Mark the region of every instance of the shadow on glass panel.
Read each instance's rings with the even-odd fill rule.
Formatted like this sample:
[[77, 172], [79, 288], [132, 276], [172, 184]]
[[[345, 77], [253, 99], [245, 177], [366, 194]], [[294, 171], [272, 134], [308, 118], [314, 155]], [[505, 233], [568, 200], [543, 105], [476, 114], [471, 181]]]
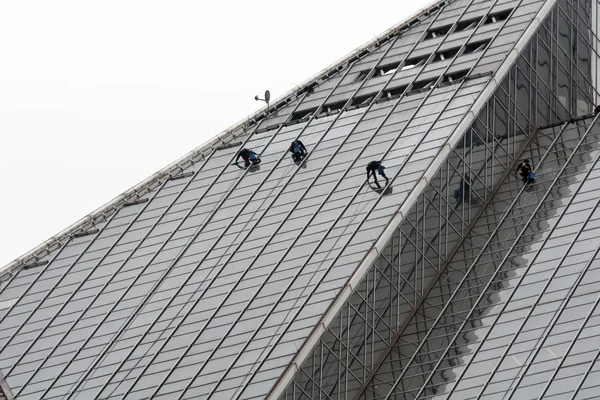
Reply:
[[258, 164], [260, 163], [260, 159], [257, 163], [253, 164], [248, 168], [248, 167], [242, 164], [238, 163], [234, 163], [234, 165], [238, 167], [239, 169], [244, 170], [248, 169], [249, 172], [256, 172], [260, 170], [260, 166]]
[[389, 195], [393, 193], [393, 189], [392, 186], [384, 187], [375, 187], [370, 184], [369, 185], [370, 189], [379, 194], [383, 196], [385, 196]]

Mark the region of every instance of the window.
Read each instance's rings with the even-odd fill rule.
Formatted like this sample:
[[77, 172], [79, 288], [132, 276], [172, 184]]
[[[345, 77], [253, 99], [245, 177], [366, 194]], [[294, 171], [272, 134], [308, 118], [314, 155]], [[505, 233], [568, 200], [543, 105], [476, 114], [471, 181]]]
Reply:
[[365, 71], [360, 71], [355, 81], [356, 82], [360, 82], [364, 80], [368, 75], [370, 71], [371, 70], [363, 70]]
[[435, 82], [435, 80], [425, 80], [423, 81], [415, 82], [412, 87], [411, 90], [419, 90], [428, 88], [432, 86]]
[[436, 54], [434, 58], [434, 61], [441, 61], [449, 59], [455, 57], [458, 53], [460, 49], [460, 47], [456, 47], [444, 51], [442, 52], [436, 52]]
[[471, 19], [463, 21], [458, 22], [457, 25], [455, 32], [459, 32], [467, 30], [476, 27], [479, 22], [482, 18], [474, 18], [476, 19]]
[[397, 63], [389, 64], [378, 68], [375, 73], [373, 77], [375, 77], [393, 74], [397, 69], [400, 63], [399, 62]]
[[325, 105], [324, 106], [322, 112], [328, 112], [335, 111], [339, 110], [343, 108], [347, 101], [345, 100]]
[[477, 52], [485, 50], [489, 44], [491, 40], [484, 40], [486, 41], [481, 41], [473, 43], [466, 45], [465, 49], [464, 54], [468, 54]]
[[490, 14], [487, 18], [485, 24], [489, 24], [499, 22], [507, 19], [510, 15], [512, 11], [512, 9], [508, 10], [507, 10]]
[[405, 85], [399, 87], [387, 90], [384, 93], [385, 96], [389, 97], [401, 95], [403, 93], [404, 93], [407, 88], [407, 86]]
[[316, 110], [316, 108], [312, 108], [306, 110], [293, 112], [291, 121], [295, 121], [300, 120], [308, 116], [313, 114]]
[[446, 35], [449, 31], [452, 25], [449, 25], [433, 29], [428, 31], [428, 32], [425, 39], [431, 39], [439, 37]]
[[422, 57], [418, 57], [410, 59], [407, 60], [401, 70], [402, 71], [411, 69], [415, 67], [423, 65], [427, 60], [430, 56], [424, 56]]
[[466, 69], [451, 74], [445, 75], [443, 81], [446, 82], [453, 82], [462, 78], [466, 77], [469, 71], [470, 70]]
[[352, 99], [351, 106], [357, 106], [367, 104], [371, 102], [374, 98], [375, 96], [374, 94], [372, 95], [367, 95], [356, 97]]

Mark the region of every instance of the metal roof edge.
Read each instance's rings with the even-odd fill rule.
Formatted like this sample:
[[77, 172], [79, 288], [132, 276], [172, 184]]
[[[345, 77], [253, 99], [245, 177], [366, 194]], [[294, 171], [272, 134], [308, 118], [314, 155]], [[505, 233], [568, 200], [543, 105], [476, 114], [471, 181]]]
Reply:
[[227, 143], [227, 140], [238, 138], [246, 133], [250, 124], [258, 118], [268, 116], [267, 111], [275, 111], [280, 107], [288, 103], [291, 97], [313, 85], [322, 79], [326, 79], [341, 69], [354, 58], [361, 59], [361, 54], [373, 46], [379, 46], [385, 43], [400, 30], [420, 21], [421, 17], [429, 15], [438, 8], [454, 2], [456, 0], [435, 0], [422, 9], [350, 53], [332, 64], [304, 82], [276, 99], [270, 106], [268, 110], [266, 106], [253, 114], [239, 121], [180, 158], [100, 207], [22, 255], [0, 269], [0, 282], [6, 276], [29, 262], [35, 262], [54, 251], [63, 241], [79, 230], [92, 228], [96, 222], [121, 206], [128, 201], [135, 200], [152, 189], [151, 185], [169, 177], [172, 173], [183, 169], [194, 163], [199, 156], [216, 145]]
[[267, 400], [276, 400], [280, 397], [323, 334], [364, 277], [371, 265], [382, 251], [408, 212], [447, 157], [498, 87], [500, 83], [515, 62], [519, 54], [527, 44], [555, 4], [557, 0], [547, 0], [513, 48], [488, 83], [470, 109], [465, 115], [453, 133], [441, 149], [409, 195], [394, 216], [382, 234], [367, 253], [358, 267], [329, 307], [319, 322], [302, 345], [284, 372], [269, 393]]
[[[0, 370], [0, 395], [2, 395], [8, 400], [12, 400], [14, 399], [14, 395], [12, 391], [4, 378], [4, 376]], [[0, 396], [1, 399], [3, 397], [1, 396]]]

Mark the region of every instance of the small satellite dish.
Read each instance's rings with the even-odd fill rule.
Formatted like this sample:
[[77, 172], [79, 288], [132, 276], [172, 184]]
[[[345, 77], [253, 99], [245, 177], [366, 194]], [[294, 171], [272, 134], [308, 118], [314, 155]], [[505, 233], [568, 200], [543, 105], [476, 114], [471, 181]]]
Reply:
[[271, 91], [267, 90], [265, 92], [265, 100], [268, 104], [270, 102], [271, 94], [270, 96], [270, 92]]

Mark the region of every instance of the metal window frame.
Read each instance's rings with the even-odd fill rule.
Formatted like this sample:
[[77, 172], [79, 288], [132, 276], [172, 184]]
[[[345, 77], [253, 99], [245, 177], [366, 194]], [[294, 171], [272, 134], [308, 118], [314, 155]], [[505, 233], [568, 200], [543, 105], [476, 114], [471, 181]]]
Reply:
[[[70, 389], [67, 399], [71, 398], [81, 385], [102, 359], [102, 358], [123, 333], [132, 321], [137, 317], [139, 312], [164, 281], [186, 251], [209, 223], [218, 210], [252, 167], [248, 166], [220, 200], [200, 226], [188, 240], [185, 246], [179, 252], [177, 256], [162, 273], [160, 277], [154, 284], [117, 332], [96, 357], [92, 364], [78, 380], [75, 386]], [[202, 194], [189, 209], [185, 216], [179, 222], [178, 227], [171, 232], [156, 251], [151, 259], [143, 269], [148, 268], [166, 245], [209, 192], [229, 166], [235, 162], [238, 152], [235, 152], [229, 160], [215, 176]], [[84, 344], [71, 358], [65, 365], [62, 370], [45, 390], [43, 396], [50, 390], [66, 369], [73, 362], [80, 352], [91, 339], [103, 323], [135, 284], [142, 275], [143, 271], [137, 276], [123, 292], [118, 300], [114, 302], [111, 308], [89, 336]], [[186, 190], [203, 168], [199, 168], [188, 182], [182, 188], [169, 207], [165, 208], [163, 215], [156, 221], [156, 225]], [[262, 147], [266, 149], [283, 127], [279, 127]], [[243, 148], [253, 136], [251, 132], [239, 147]], [[125, 357], [111, 376], [115, 375], [128, 357]], [[110, 378], [99, 391], [96, 397], [103, 391], [110, 381]], [[301, 100], [290, 112], [289, 115], [301, 104]], [[159, 315], [162, 315], [166, 309], [165, 306]], [[146, 335], [148, 331], [140, 339], [140, 343]], [[259, 129], [259, 123], [253, 132]], [[208, 162], [209, 157], [202, 166]], [[137, 347], [133, 346], [131, 352]], [[217, 151], [213, 150], [212, 155]], [[143, 242], [139, 241], [138, 246]], [[97, 295], [103, 291], [104, 287]], [[153, 227], [148, 234], [155, 228]], [[192, 276], [193, 272], [188, 278]]]
[[[194, 302], [190, 309], [190, 313], [202, 298], [204, 293], [211, 287], [213, 282], [219, 277], [227, 264], [233, 257], [238, 249], [243, 245], [244, 241], [250, 234], [253, 229], [248, 229], [244, 238], [240, 242], [225, 262], [219, 271], [210, 281], [206, 288], [204, 288], [202, 293]], [[170, 368], [167, 374], [156, 388], [152, 395], [153, 396], [157, 394], [157, 393], [183, 358], [183, 357], [196, 341], [194, 339], [185, 351], [183, 355], [179, 357], [174, 366]], [[159, 354], [160, 349], [155, 352], [151, 359], [145, 366], [142, 371], [130, 386], [126, 393], [130, 393], [130, 392], [139, 380], [155, 358]], [[314, 148], [316, 148], [326, 136], [341, 116], [343, 112], [339, 112], [336, 116], [327, 129], [324, 130]], [[324, 99], [321, 104], [313, 114], [311, 120], [315, 119], [319, 112], [332, 95], [335, 90], [343, 80], [343, 77], [334, 88], [329, 93]], [[277, 195], [271, 199], [271, 205], [276, 201], [295, 175], [296, 172], [300, 170], [300, 165], [295, 170], [293, 174], [291, 174], [281, 188]], [[189, 311], [180, 321], [174, 330], [170, 333], [168, 337], [163, 343], [160, 348], [162, 349], [175, 333], [189, 314]], [[237, 214], [237, 215], [232, 218], [230, 223], [223, 233], [224, 234], [236, 219], [250, 201], [254, 194], [258, 192], [257, 188]], [[281, 227], [296, 208], [300, 201], [298, 200], [292, 209], [287, 214], [285, 218], [281, 221], [278, 229]], [[342, 111], [346, 109], [351, 102], [355, 94], [359, 91], [362, 86], [362, 83], [355, 91], [353, 96], [345, 102], [345, 105], [342, 109]], [[263, 210], [263, 211], [260, 217], [255, 219], [254, 227], [256, 226], [262, 218], [268, 211], [270, 207], [270, 205]], [[206, 252], [202, 260], [197, 263], [200, 264], [219, 241], [222, 235], [218, 239], [213, 242], [213, 246]], [[308, 122], [297, 137], [298, 139], [309, 126]], [[318, 175], [314, 178], [313, 182], [319, 177], [324, 168], [322, 168]], [[351, 71], [351, 67], [348, 68], [344, 77]], [[270, 175], [270, 173], [263, 181], [261, 185], [264, 184]], [[278, 162], [282, 161], [286, 154], [284, 153]], [[381, 58], [382, 58], [387, 54], [386, 50]], [[197, 336], [199, 336], [203, 329], [198, 332]], [[182, 289], [186, 282], [179, 287]], [[307, 192], [312, 185], [311, 184], [306, 190]], [[215, 315], [220, 307], [216, 308]], [[176, 294], [170, 299], [172, 300], [175, 298]], [[275, 171], [274, 167], [271, 172]], [[233, 289], [228, 292], [232, 293]], [[209, 322], [213, 318], [209, 318]], [[333, 157], [333, 156], [330, 157], [330, 161]], [[351, 134], [349, 133], [346, 137], [347, 137]], [[269, 243], [267, 242], [264, 247]], [[241, 277], [238, 281], [241, 281]], [[363, 116], [367, 113], [365, 112]], [[307, 157], [311, 154], [309, 153]], [[274, 233], [272, 237], [276, 234]], [[207, 323], [205, 327], [209, 324]]]
[[[103, 255], [94, 265], [84, 279], [82, 279], [76, 290], [72, 291], [68, 299], [61, 306], [55, 314], [38, 333], [35, 339], [31, 341], [26, 351], [24, 351], [7, 373], [7, 377], [45, 332], [91, 275], [92, 275], [116, 246], [152, 202], [147, 200], [144, 205], [131, 220], [111, 246], [106, 249]], [[138, 244], [122, 262], [120, 266], [103, 286], [88, 305], [72, 323], [70, 328], [66, 331], [58, 342], [38, 365], [17, 392], [16, 397], [20, 393], [39, 371], [45, 363], [54, 353], [58, 347], [67, 336], [70, 331], [74, 328], [81, 318], [93, 304], [100, 294], [118, 273], [131, 256], [139, 247], [144, 240], [140, 240]], [[157, 218], [151, 229], [145, 235], [144, 239], [149, 235], [175, 202], [181, 195], [183, 191], [193, 180], [192, 178], [182, 189], [172, 202], [170, 206], [166, 208], [161, 216]], [[63, 274], [59, 280], [60, 283], [86, 252], [82, 252], [66, 271]], [[151, 200], [155, 198], [170, 179], [164, 179], [161, 183], [159, 188], [152, 193]], [[54, 379], [46, 391], [50, 389], [55, 382], [59, 379], [70, 363], [68, 362]], [[35, 309], [30, 313], [30, 317], [36, 311], [53, 290], [47, 292], [43, 300], [39, 302]], [[213, 150], [209, 156], [205, 160], [194, 176], [199, 173], [215, 151]], [[119, 213], [113, 213], [109, 218], [109, 220], [103, 228], [107, 228], [112, 220]], [[110, 314], [109, 311], [97, 326], [96, 330]], [[81, 348], [75, 353], [74, 357], [79, 354], [83, 347], [79, 347]], [[92, 334], [85, 342], [86, 344], [91, 338]], [[8, 341], [2, 349], [3, 350], [10, 341]], [[116, 301], [114, 305], [119, 304]], [[94, 238], [98, 238], [99, 234]], [[92, 245], [93, 241], [88, 247]]]
[[[525, 224], [518, 237], [521, 237], [525, 232], [527, 228], [530, 224], [538, 210], [539, 210], [543, 203], [545, 198], [549, 195], [549, 191], [553, 186], [558, 181], [561, 176], [561, 174], [566, 168], [572, 158], [575, 154], [580, 145], [585, 139], [587, 135], [584, 135], [577, 146], [573, 149], [573, 151], [563, 166], [554, 179], [548, 190], [545, 194], [543, 199], [539, 203], [536, 208], [531, 214], [531, 216]], [[510, 248], [505, 257], [501, 260], [499, 268], [497, 267], [492, 278], [489, 279], [488, 283], [484, 289], [481, 293], [476, 304], [478, 304], [481, 299], [486, 292], [489, 287], [494, 280], [494, 278], [499, 272], [501, 267], [506, 261], [511, 252]], [[511, 205], [506, 211], [497, 226], [496, 230], [501, 226], [502, 222], [514, 206], [522, 193], [524, 188], [522, 188], [517, 196], [515, 196], [515, 200], [511, 203]], [[448, 393], [448, 396], [451, 396], [458, 384], [468, 369], [468, 365], [467, 365], [456, 380], [454, 385]], [[487, 338], [491, 330], [488, 330], [484, 336], [480, 341], [479, 346], [473, 351], [473, 355], [477, 353]], [[509, 297], [504, 303], [502, 310], [504, 310], [509, 303], [510, 300], [515, 291], [513, 291]], [[502, 312], [501, 310], [496, 316], [493, 323], [490, 325], [492, 326], [497, 322]], [[482, 394], [489, 383], [489, 379], [480, 392], [480, 396]], [[480, 256], [477, 257], [475, 261], [471, 263], [471, 269], [475, 265]], [[561, 134], [563, 132], [567, 125], [566, 123], [561, 130]], [[519, 282], [521, 282], [526, 273], [523, 273]], [[543, 163], [538, 161], [538, 166], [535, 168], [539, 168], [539, 165]], [[558, 139], [561, 135], [560, 134], [554, 139]], [[595, 123], [597, 118], [595, 118], [594, 122], [591, 126]], [[589, 129], [585, 132], [589, 133]], [[533, 264], [529, 263], [530, 267]], [[492, 238], [493, 234], [489, 236]], [[467, 321], [468, 317], [464, 319]], [[518, 287], [518, 283], [515, 287]], [[460, 329], [457, 331], [460, 332]]]

